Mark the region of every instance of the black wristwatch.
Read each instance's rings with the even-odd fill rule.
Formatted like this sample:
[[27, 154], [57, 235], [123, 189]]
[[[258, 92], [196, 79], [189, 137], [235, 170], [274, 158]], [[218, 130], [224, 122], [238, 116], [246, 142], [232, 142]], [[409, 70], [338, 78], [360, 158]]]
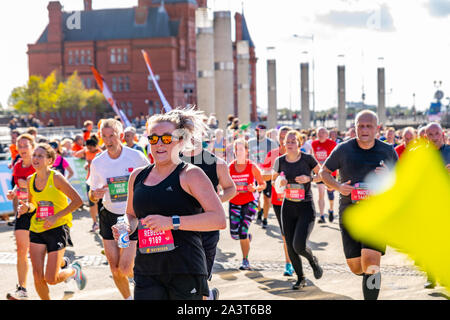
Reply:
[[178, 230], [180, 226], [180, 217], [178, 215], [174, 215], [173, 217], [172, 215], [172, 220], [173, 228], [174, 230]]

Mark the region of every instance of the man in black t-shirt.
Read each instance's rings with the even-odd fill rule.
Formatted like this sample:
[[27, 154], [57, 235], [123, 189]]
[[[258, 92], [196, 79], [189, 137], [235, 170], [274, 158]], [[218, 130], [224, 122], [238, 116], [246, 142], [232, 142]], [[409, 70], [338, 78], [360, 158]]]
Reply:
[[[362, 200], [368, 195], [367, 182], [367, 176], [372, 173], [381, 174], [394, 167], [398, 157], [393, 147], [375, 138], [378, 125], [378, 117], [373, 111], [363, 110], [356, 117], [356, 137], [340, 144], [336, 147], [325, 162], [320, 172], [322, 180], [327, 186], [339, 191], [340, 197], [339, 218], [344, 250], [348, 265], [353, 273], [363, 276], [363, 293], [366, 300], [376, 300], [379, 293], [381, 277], [379, 269], [381, 257], [384, 253], [385, 248], [375, 248], [353, 239], [342, 223], [346, 208]], [[330, 173], [339, 169], [340, 181], [336, 181]]]

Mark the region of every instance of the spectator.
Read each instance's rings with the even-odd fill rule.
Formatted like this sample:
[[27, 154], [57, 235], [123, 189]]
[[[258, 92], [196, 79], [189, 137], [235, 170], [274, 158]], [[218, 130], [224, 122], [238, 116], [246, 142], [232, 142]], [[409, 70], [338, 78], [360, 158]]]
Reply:
[[78, 151], [83, 149], [84, 145], [83, 136], [78, 134], [78, 135], [75, 136], [74, 141], [72, 147], [72, 152], [74, 153]]
[[91, 137], [91, 133], [93, 129], [93, 122], [89, 120], [88, 120], [84, 122], [83, 127], [84, 125], [83, 132], [83, 140], [86, 141]]

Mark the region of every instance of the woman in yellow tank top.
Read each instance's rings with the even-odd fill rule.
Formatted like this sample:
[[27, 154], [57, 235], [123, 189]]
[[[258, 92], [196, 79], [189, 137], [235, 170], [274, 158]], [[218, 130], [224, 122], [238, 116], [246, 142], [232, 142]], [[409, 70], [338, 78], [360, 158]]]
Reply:
[[[28, 201], [20, 201], [18, 212], [19, 216], [28, 212], [32, 213], [30, 228], [30, 256], [32, 264], [35, 287], [37, 292], [41, 299], [46, 300], [50, 299], [48, 285], [54, 285], [73, 277], [80, 289], [84, 288], [86, 280], [80, 266], [77, 262], [69, 265], [70, 261], [64, 257], [66, 245], [71, 244], [70, 235], [70, 228], [72, 224], [72, 212], [82, 205], [82, 200], [79, 194], [61, 174], [50, 169], [56, 157], [56, 153], [49, 144], [37, 144], [32, 156], [32, 164], [36, 171], [33, 175], [28, 177], [27, 182], [29, 196]], [[47, 254], [47, 264], [44, 272], [45, 255]], [[71, 201], [69, 205], [68, 197]]]

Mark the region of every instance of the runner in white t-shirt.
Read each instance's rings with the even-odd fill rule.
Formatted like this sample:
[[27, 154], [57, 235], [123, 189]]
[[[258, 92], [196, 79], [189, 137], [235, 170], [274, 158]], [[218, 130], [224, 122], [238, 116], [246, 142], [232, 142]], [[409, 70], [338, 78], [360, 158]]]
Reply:
[[94, 158], [90, 167], [90, 175], [87, 183], [90, 187], [89, 197], [91, 201], [96, 202], [101, 198], [103, 206], [99, 213], [100, 233], [103, 239], [104, 251], [110, 266], [113, 278], [116, 285], [122, 295], [126, 299], [131, 299], [128, 277], [132, 277], [134, 256], [136, 252], [136, 241], [130, 241], [129, 247], [121, 250], [114, 239], [111, 227], [117, 223], [117, 218], [125, 214], [127, 201], [128, 189], [128, 179], [131, 173], [135, 168], [147, 166], [149, 162], [143, 153], [124, 146], [121, 142], [124, 136], [122, 124], [118, 121], [113, 119], [102, 120], [100, 131], [107, 151]]

